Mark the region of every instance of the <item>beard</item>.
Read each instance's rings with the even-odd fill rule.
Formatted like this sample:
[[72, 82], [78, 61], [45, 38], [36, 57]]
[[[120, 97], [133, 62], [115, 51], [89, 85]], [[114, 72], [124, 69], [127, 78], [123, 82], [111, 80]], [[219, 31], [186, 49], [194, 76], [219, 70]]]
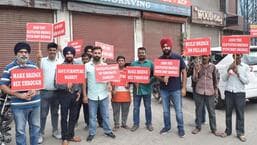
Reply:
[[71, 57], [66, 57], [65, 60], [65, 62], [70, 63], [74, 62], [73, 61], [73, 58]]
[[94, 59], [93, 60], [97, 62], [99, 62], [101, 58], [101, 57], [96, 56], [92, 58]]
[[167, 50], [163, 50], [163, 54], [166, 55], [170, 55], [171, 51], [172, 50], [165, 49]]
[[28, 62], [29, 58], [25, 56], [17, 56], [17, 59], [19, 63], [24, 64]]

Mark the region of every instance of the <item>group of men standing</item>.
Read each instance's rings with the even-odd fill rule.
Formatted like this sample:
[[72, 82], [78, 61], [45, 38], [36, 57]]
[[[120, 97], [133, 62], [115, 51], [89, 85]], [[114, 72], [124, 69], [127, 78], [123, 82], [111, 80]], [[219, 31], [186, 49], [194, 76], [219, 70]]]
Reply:
[[[179, 77], [157, 77], [153, 75], [154, 66], [151, 60], [146, 58], [147, 49], [143, 47], [138, 48], [138, 60], [131, 63], [131, 66], [150, 67], [150, 80], [148, 84], [138, 83], [130, 83], [120, 86], [110, 82], [100, 83], [96, 81], [95, 66], [100, 65], [107, 65], [102, 58], [102, 47], [86, 47], [85, 52], [82, 56], [82, 61], [78, 62], [74, 59], [76, 52], [74, 48], [70, 47], [65, 47], [62, 54], [58, 53], [58, 46], [54, 43], [49, 43], [47, 47], [48, 53], [48, 57], [41, 58], [39, 53], [38, 62], [38, 66], [43, 70], [44, 80], [44, 89], [39, 91], [34, 90], [13, 92], [10, 87], [11, 82], [10, 73], [12, 69], [24, 69], [39, 68], [29, 60], [29, 55], [31, 51], [29, 44], [22, 42], [15, 44], [14, 51], [16, 57], [11, 63], [7, 65], [4, 71], [0, 82], [1, 88], [4, 92], [12, 96], [12, 107], [15, 123], [17, 145], [26, 145], [26, 135], [25, 130], [27, 121], [30, 129], [30, 145], [36, 145], [43, 142], [44, 138], [44, 131], [49, 108], [51, 112], [52, 132], [53, 138], [62, 139], [62, 145], [68, 145], [70, 141], [75, 142], [80, 142], [81, 138], [75, 135], [74, 130], [78, 120], [81, 104], [83, 104], [84, 119], [89, 131], [87, 141], [92, 141], [96, 135], [97, 121], [104, 130], [106, 137], [115, 138], [113, 131], [117, 130], [121, 127], [135, 132], [139, 127], [140, 123], [140, 108], [141, 100], [143, 100], [145, 109], [145, 120], [146, 129], [150, 131], [154, 130], [152, 123], [151, 96], [152, 89], [151, 84], [157, 80], [161, 82], [160, 87], [160, 94], [162, 98], [163, 114], [164, 127], [160, 130], [160, 134], [168, 133], [171, 128], [170, 113], [170, 99], [174, 105], [176, 116], [178, 132], [179, 137], [184, 137], [185, 133], [182, 106], [182, 96], [186, 96], [187, 67], [181, 55], [172, 52], [173, 41], [169, 38], [164, 38], [159, 42], [163, 53], [158, 59], [174, 59], [179, 60]], [[211, 130], [214, 135], [225, 137], [231, 134], [232, 130], [231, 125], [231, 119], [233, 107], [236, 107], [237, 119], [237, 132], [238, 138], [242, 141], [246, 141], [244, 134], [244, 113], [245, 95], [244, 86], [249, 81], [247, 75], [248, 67], [240, 61], [241, 56], [235, 56], [235, 61], [229, 66], [228, 71], [224, 76], [224, 80], [228, 82], [225, 94], [226, 96], [226, 129], [225, 133], [218, 133], [216, 129], [216, 123], [214, 101], [218, 91], [219, 74], [215, 66], [210, 61], [210, 56], [202, 56], [202, 63], [196, 63], [192, 69], [192, 80], [195, 84], [194, 89], [194, 98], [196, 106], [195, 115], [196, 113], [196, 128], [191, 132], [194, 134], [200, 133], [204, 108], [205, 104], [208, 110]], [[55, 82], [56, 66], [59, 64], [85, 64], [85, 83], [79, 84], [73, 84], [69, 83], [60, 85]], [[127, 120], [131, 99], [130, 90], [130, 86], [133, 86], [133, 125], [130, 129], [127, 125]], [[112, 96], [112, 102], [114, 125], [112, 130], [109, 120], [109, 96]], [[126, 60], [124, 56], [118, 56], [116, 60], [121, 71], [125, 69]], [[59, 105], [61, 112], [61, 134], [58, 129], [58, 115]], [[120, 124], [120, 111], [122, 115]]]

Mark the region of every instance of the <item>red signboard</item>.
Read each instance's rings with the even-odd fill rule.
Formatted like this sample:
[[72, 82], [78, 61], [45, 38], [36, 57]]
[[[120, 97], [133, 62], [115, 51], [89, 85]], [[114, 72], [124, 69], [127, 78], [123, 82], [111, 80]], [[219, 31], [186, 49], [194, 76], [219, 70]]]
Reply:
[[150, 68], [146, 67], [139, 67], [133, 66], [129, 66], [126, 68], [127, 72], [127, 76], [128, 82], [141, 83], [149, 83], [150, 79]]
[[26, 41], [39, 42], [52, 42], [53, 40], [53, 24], [49, 23], [27, 23], [26, 28]]
[[254, 25], [250, 25], [250, 33], [251, 37], [257, 37], [257, 25], [255, 24], [256, 25], [252, 24]]
[[185, 6], [190, 7], [192, 4], [190, 0], [160, 0], [164, 2], [169, 2], [169, 3], [181, 5]]
[[114, 64], [110, 65], [96, 65], [95, 68], [96, 82], [104, 82], [119, 81], [120, 79], [120, 71], [118, 65], [119, 64]]
[[97, 42], [96, 40], [95, 45], [96, 46], [98, 46], [102, 48], [103, 52], [102, 53], [102, 57], [105, 58], [110, 59], [114, 59], [114, 46], [112, 45], [106, 44], [101, 42]]
[[57, 65], [56, 78], [56, 83], [59, 84], [66, 84], [71, 83], [76, 84], [80, 84], [85, 82], [85, 66], [83, 65], [78, 65], [64, 64], [60, 64], [62, 65]]
[[11, 90], [16, 91], [34, 90], [39, 90], [44, 88], [43, 83], [43, 73], [41, 69], [15, 69], [11, 71]]
[[81, 39], [80, 40], [76, 40], [68, 42], [68, 46], [70, 46], [74, 48], [75, 48], [77, 57], [80, 53], [81, 55], [81, 52], [83, 48], [84, 41]]
[[155, 59], [154, 62], [154, 75], [157, 76], [166, 76], [179, 77], [179, 75], [180, 69], [179, 71], [180, 65], [180, 61], [178, 60], [172, 59], [174, 60], [170, 59]]
[[210, 42], [211, 44], [210, 38], [196, 38], [192, 39], [184, 40], [184, 55], [187, 56], [195, 56], [210, 55], [211, 51], [210, 53]]
[[112, 81], [112, 85], [117, 86], [126, 86], [128, 82], [127, 77], [127, 71], [125, 70], [120, 70], [120, 80], [116, 81]]
[[225, 54], [248, 54], [250, 50], [250, 36], [246, 35], [233, 35], [231, 36], [223, 36], [222, 39], [222, 53]]
[[62, 21], [53, 25], [53, 37], [58, 37], [64, 35], [65, 35], [66, 31], [65, 30], [65, 21]]

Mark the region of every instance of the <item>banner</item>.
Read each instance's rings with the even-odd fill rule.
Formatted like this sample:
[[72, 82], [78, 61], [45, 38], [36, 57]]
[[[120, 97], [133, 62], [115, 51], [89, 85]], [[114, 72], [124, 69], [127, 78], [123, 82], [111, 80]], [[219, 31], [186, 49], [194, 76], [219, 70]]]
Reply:
[[192, 39], [184, 40], [184, 55], [187, 56], [196, 56], [209, 55], [211, 54], [210, 47], [210, 42], [211, 44], [210, 38], [196, 38]]
[[95, 66], [95, 70], [96, 82], [104, 82], [119, 81], [120, 79], [120, 71], [118, 65], [119, 64], [113, 64], [111, 65], [97, 65]]
[[225, 54], [249, 54], [250, 48], [250, 36], [248, 35], [233, 35], [231, 36], [223, 36], [222, 39], [222, 53]]
[[53, 24], [49, 23], [27, 23], [26, 28], [26, 41], [37, 42], [53, 42]]
[[59, 84], [66, 84], [70, 83], [77, 84], [85, 83], [85, 66], [83, 65], [64, 64], [59, 64], [61, 65], [57, 65], [56, 76], [56, 83]]
[[62, 21], [53, 25], [53, 36], [54, 38], [57, 37], [65, 35], [66, 31], [64, 30], [66, 30], [65, 27], [65, 21]]
[[150, 68], [146, 67], [145, 67], [129, 66], [127, 67], [126, 68], [127, 72], [127, 76], [128, 82], [141, 83], [149, 83], [150, 81]]
[[11, 71], [11, 90], [14, 91], [18, 91], [35, 90], [39, 90], [44, 88], [43, 79], [43, 71], [40, 69], [15, 69]]
[[80, 40], [76, 40], [68, 42], [68, 46], [70, 46], [74, 48], [75, 48], [76, 52], [76, 55], [79, 56], [80, 55], [83, 48], [84, 42], [81, 38]]
[[117, 86], [126, 86], [128, 84], [127, 75], [127, 71], [125, 68], [124, 70], [120, 70], [120, 79], [117, 81], [112, 81], [112, 85]]
[[95, 45], [96, 46], [97, 46], [101, 47], [103, 51], [102, 52], [102, 57], [108, 59], [114, 59], [114, 46], [112, 45], [106, 44], [101, 42], [97, 42], [96, 40]]
[[179, 77], [180, 69], [180, 60], [170, 59], [155, 59], [154, 62], [154, 75], [157, 76], [166, 76]]

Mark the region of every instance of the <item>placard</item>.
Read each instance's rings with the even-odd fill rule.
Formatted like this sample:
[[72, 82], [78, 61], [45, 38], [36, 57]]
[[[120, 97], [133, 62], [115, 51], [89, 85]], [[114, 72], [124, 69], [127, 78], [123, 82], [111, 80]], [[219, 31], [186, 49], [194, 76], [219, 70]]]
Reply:
[[37, 42], [53, 42], [53, 24], [49, 23], [27, 23], [26, 28], [26, 41]]
[[248, 35], [233, 35], [231, 36], [223, 36], [222, 39], [222, 53], [225, 54], [249, 54], [250, 48], [250, 36]]
[[184, 55], [187, 56], [198, 56], [209, 55], [211, 54], [210, 47], [210, 42], [211, 44], [210, 38], [206, 37], [208, 38], [197, 38], [184, 40]]
[[96, 82], [104, 82], [119, 81], [120, 79], [120, 71], [118, 65], [119, 64], [113, 64], [111, 65], [97, 65], [95, 66], [95, 70]]
[[126, 68], [127, 72], [127, 76], [128, 82], [141, 83], [149, 83], [150, 79], [150, 68], [148, 67], [141, 67], [133, 66], [129, 66]]
[[59, 84], [66, 84], [70, 83], [75, 84], [81, 84], [85, 82], [85, 66], [83, 65], [64, 64], [59, 64], [61, 65], [57, 65], [56, 72], [56, 83]]
[[166, 76], [179, 77], [180, 69], [180, 60], [170, 59], [155, 59], [154, 62], [154, 75], [157, 76]]

